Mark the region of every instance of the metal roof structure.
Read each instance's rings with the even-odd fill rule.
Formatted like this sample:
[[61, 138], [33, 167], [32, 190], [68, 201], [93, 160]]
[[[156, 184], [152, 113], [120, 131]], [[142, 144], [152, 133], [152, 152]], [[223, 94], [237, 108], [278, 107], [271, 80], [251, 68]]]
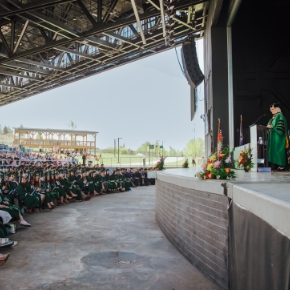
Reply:
[[208, 1], [200, 0], [0, 0], [0, 106], [5, 105], [113, 68], [172, 48], [181, 44], [189, 35], [196, 38], [203, 36], [207, 18]]
[[41, 128], [31, 128], [21, 127], [15, 128], [14, 126], [15, 133], [34, 132], [42, 132], [53, 133], [58, 134], [56, 133], [64, 134], [83, 135], [91, 134], [94, 135], [98, 133], [99, 132], [93, 131], [87, 131], [75, 130], [59, 129]]

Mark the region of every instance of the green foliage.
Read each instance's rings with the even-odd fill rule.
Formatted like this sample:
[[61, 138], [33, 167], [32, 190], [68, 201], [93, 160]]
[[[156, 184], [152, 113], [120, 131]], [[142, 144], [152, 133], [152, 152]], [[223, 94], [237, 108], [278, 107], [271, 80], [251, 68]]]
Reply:
[[9, 132], [7, 126], [4, 126], [3, 130], [3, 134], [8, 134]]
[[[119, 153], [125, 155], [130, 155], [128, 154], [135, 155], [135, 151], [134, 151], [130, 149], [124, 148], [123, 146], [119, 146]], [[114, 151], [117, 156], [118, 152], [118, 148], [117, 146], [114, 150], [114, 147], [107, 147], [107, 148], [100, 151], [100, 152], [107, 153], [114, 153]]]
[[41, 140], [43, 140], [43, 136], [38, 133], [37, 132], [36, 139]]
[[72, 130], [75, 130], [77, 127], [76, 123], [74, 121], [70, 121], [68, 125], [68, 128]]
[[166, 157], [161, 156], [159, 161], [156, 163], [155, 168], [155, 169], [160, 170], [164, 170], [164, 162], [166, 158]]
[[3, 129], [3, 134], [13, 133], [12, 132], [14, 131], [9, 127], [11, 126], [7, 126], [5, 125]]
[[193, 140], [193, 139], [188, 142], [185, 149], [182, 151], [184, 151], [184, 155], [187, 156], [201, 157], [204, 156], [204, 140], [200, 138], [196, 139], [198, 140]]
[[189, 168], [189, 163], [187, 158], [182, 165], [182, 168]]
[[237, 161], [237, 167], [242, 168], [247, 172], [252, 168], [253, 168], [254, 164], [252, 161], [252, 149], [249, 145], [248, 150], [245, 145], [245, 149], [240, 152], [239, 159]]
[[120, 150], [121, 155], [122, 154], [124, 154], [128, 155], [129, 154], [128, 149], [124, 148]]
[[[20, 128], [24, 128], [24, 126], [22, 124], [18, 127]], [[25, 134], [20, 134], [20, 137], [25, 137]]]
[[147, 153], [148, 153], [150, 142], [146, 141], [148, 142], [143, 143], [142, 145], [137, 148], [136, 153], [141, 153], [145, 155]]

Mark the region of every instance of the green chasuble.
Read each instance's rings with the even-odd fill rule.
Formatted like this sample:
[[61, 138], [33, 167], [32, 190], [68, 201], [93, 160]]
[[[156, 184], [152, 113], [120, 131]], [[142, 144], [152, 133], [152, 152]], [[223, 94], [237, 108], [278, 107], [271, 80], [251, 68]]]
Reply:
[[268, 123], [268, 125], [272, 125], [272, 127], [268, 132], [268, 161], [274, 164], [276, 164], [282, 167], [286, 167], [286, 137], [288, 132], [288, 128], [286, 120], [282, 113], [277, 113], [274, 118], [270, 119]]

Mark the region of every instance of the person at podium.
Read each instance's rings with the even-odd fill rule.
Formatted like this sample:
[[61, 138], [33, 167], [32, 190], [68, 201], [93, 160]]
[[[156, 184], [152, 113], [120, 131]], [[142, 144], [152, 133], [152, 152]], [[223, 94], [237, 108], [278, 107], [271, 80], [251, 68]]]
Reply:
[[280, 103], [274, 103], [270, 105], [270, 110], [272, 114], [272, 118], [269, 121], [267, 125], [268, 131], [268, 160], [272, 165], [272, 169], [277, 169], [280, 171], [286, 170], [285, 169], [287, 157], [286, 150], [289, 146], [287, 132], [288, 134], [288, 129], [287, 122], [284, 116], [281, 111], [280, 107]]

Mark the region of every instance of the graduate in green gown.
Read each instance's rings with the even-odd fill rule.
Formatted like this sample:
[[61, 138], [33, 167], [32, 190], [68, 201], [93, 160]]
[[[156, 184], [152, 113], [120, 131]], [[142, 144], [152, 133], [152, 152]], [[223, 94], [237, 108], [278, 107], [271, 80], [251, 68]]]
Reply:
[[35, 197], [34, 191], [31, 187], [29, 181], [28, 183], [27, 176], [25, 175], [23, 175], [21, 181], [18, 185], [16, 189], [18, 193], [20, 203], [21, 202], [23, 202], [27, 212], [29, 213], [33, 213], [33, 210], [35, 210], [41, 206], [39, 198], [36, 195]]
[[11, 217], [11, 222], [17, 221], [20, 225], [27, 227], [31, 226], [30, 224], [26, 222], [21, 214], [19, 207], [13, 204], [11, 204], [9, 199], [4, 195], [3, 194], [1, 188], [0, 189], [0, 210], [8, 212], [12, 218]]
[[97, 193], [100, 194], [102, 193], [102, 185], [100, 181], [100, 175], [98, 173], [99, 170], [98, 170], [92, 174], [92, 176], [94, 184], [94, 188]]
[[50, 194], [51, 194], [54, 206], [58, 206], [58, 202], [60, 201], [60, 196], [58, 191], [54, 190], [55, 185], [52, 181], [52, 176], [49, 174], [47, 174], [45, 180], [45, 185], [46, 189], [48, 189]]
[[284, 170], [286, 163], [287, 158], [286, 151], [289, 146], [288, 139], [288, 128], [286, 119], [282, 113], [280, 108], [279, 103], [274, 103], [270, 105], [270, 110], [273, 116], [269, 121], [267, 125], [268, 131], [268, 161], [278, 167], [278, 170]]

